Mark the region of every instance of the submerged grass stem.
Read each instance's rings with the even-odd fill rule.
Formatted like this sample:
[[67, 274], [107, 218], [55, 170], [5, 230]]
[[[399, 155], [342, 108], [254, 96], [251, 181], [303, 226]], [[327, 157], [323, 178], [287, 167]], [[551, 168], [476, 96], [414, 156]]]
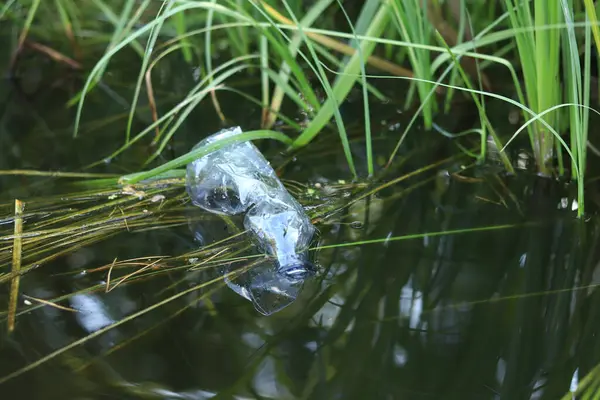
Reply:
[[24, 211], [25, 204], [21, 200], [15, 199], [14, 226], [14, 235], [12, 256], [12, 276], [8, 312], [8, 320], [7, 324], [9, 333], [13, 332], [15, 325], [15, 317], [17, 306], [17, 302], [19, 294], [20, 273], [21, 265], [22, 243], [23, 220], [22, 215]]

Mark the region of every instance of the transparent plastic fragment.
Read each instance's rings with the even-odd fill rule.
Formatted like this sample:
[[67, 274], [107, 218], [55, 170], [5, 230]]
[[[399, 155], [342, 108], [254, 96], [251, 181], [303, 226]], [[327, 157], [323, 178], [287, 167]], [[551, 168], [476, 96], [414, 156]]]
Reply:
[[[224, 215], [234, 215], [243, 214], [243, 225], [251, 234], [258, 248], [268, 256], [265, 261], [244, 273], [233, 281], [227, 280], [228, 287], [252, 302], [257, 310], [263, 314], [268, 315], [280, 310], [294, 301], [300, 292], [304, 280], [315, 273], [308, 259], [308, 248], [314, 236], [315, 229], [303, 208], [287, 191], [268, 162], [256, 147], [250, 141], [226, 146], [188, 164], [186, 188], [194, 205], [212, 213]], [[239, 127], [221, 131], [199, 142], [193, 149], [212, 143], [217, 140], [243, 133]], [[227, 267], [224, 274], [230, 271]]]
[[269, 315], [281, 310], [294, 302], [300, 293], [304, 282], [307, 276], [305, 275], [300, 278], [295, 278], [279, 273], [273, 266], [273, 262], [268, 259], [233, 280], [226, 278], [226, 283], [230, 289], [250, 301], [251, 301], [257, 311], [264, 315]]
[[[227, 146], [194, 161], [187, 166], [187, 179], [186, 188], [194, 204], [208, 211], [228, 215], [234, 215], [244, 212], [253, 203], [270, 187], [281, 185], [275, 173], [263, 156], [251, 142], [244, 142]], [[240, 127], [223, 130], [199, 142], [193, 149], [210, 144], [218, 140], [234, 136], [242, 133]]]
[[281, 195], [283, 201], [271, 199], [260, 203], [250, 208], [244, 217], [244, 227], [254, 233], [259, 247], [265, 252], [275, 257], [281, 273], [286, 275], [299, 277], [308, 272], [304, 267], [307, 263], [308, 247], [313, 236], [315, 228], [301, 206], [295, 200], [292, 196], [285, 192], [286, 196]]

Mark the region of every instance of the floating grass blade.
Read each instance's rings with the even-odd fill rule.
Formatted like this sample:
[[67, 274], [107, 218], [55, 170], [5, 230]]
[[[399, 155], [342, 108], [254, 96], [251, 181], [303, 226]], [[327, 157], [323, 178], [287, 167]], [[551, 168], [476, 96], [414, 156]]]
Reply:
[[[182, 297], [188, 294], [221, 282], [223, 281], [223, 276], [215, 279], [205, 282], [188, 289], [182, 291], [164, 300], [154, 304], [144, 309], [129, 315], [122, 319], [97, 330], [90, 334], [46, 355], [18, 370], [0, 378], [0, 384], [1, 384], [35, 368], [76, 347], [82, 345], [90, 340], [103, 334], [123, 324], [133, 320], [172, 301]], [[239, 271], [233, 271], [237, 274]], [[205, 293], [202, 297], [207, 296]], [[234, 273], [229, 274], [234, 276]]]
[[[365, 240], [353, 242], [333, 244], [331, 245], [326, 245], [318, 247], [319, 250], [344, 247], [361, 246], [372, 244], [380, 244], [395, 241], [419, 239], [432, 237], [462, 234], [475, 233], [489, 231], [508, 229], [514, 229], [523, 227], [525, 225], [509, 224], [499, 225], [487, 226], [453, 230], [447, 230], [434, 232], [430, 232], [411, 234], [401, 236], [389, 237]], [[528, 224], [527, 226], [532, 226], [532, 224]]]
[[24, 210], [25, 204], [21, 201], [17, 199], [15, 202], [14, 225], [14, 237], [12, 253], [12, 275], [9, 304], [8, 309], [8, 331], [9, 333], [13, 331], [15, 326], [15, 319], [19, 289], [21, 264], [22, 246], [22, 240], [23, 222], [22, 215]]
[[50, 171], [28, 170], [0, 170], [0, 175], [33, 176], [39, 176], [59, 178], [103, 178], [118, 177], [117, 175], [113, 174], [94, 173], [72, 172]]
[[199, 158], [228, 145], [254, 140], [263, 139], [272, 139], [280, 141], [285, 144], [291, 145], [292, 141], [289, 137], [279, 132], [264, 130], [247, 132], [217, 141], [192, 151], [149, 171], [126, 175], [120, 178], [121, 184], [133, 184], [156, 176], [187, 164]]

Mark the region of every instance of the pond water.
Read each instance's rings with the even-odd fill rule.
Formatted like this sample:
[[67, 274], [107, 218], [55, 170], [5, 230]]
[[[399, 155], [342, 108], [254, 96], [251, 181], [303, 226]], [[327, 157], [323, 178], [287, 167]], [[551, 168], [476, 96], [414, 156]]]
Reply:
[[[335, 132], [331, 131], [292, 158], [282, 155], [278, 144], [263, 142], [258, 145], [296, 196], [315, 214], [324, 203], [334, 207], [317, 220], [320, 249], [313, 255], [319, 270], [293, 304], [270, 316], [260, 315], [250, 303], [221, 284], [197, 287], [215, 278], [215, 269], [198, 267], [207, 258], [194, 236], [194, 226], [204, 226], [208, 214], [190, 206], [181, 181], [161, 190], [154, 202], [125, 196], [121, 207], [112, 205], [114, 193], [87, 197], [57, 178], [0, 175], [0, 297], [9, 300], [13, 199], [17, 198], [31, 204], [23, 231], [40, 231], [48, 219], [68, 215], [57, 227], [80, 223], [82, 232], [92, 232], [94, 218], [109, 218], [141, 207], [154, 216], [144, 219], [136, 217], [99, 237], [76, 233], [36, 243], [34, 237], [24, 243], [24, 267], [15, 332], [6, 334], [7, 308], [2, 306], [0, 333], [0, 373], [2, 398], [65, 399], [313, 399], [557, 399], [578, 388], [599, 362], [599, 226], [595, 213], [596, 192], [591, 182], [586, 221], [577, 221], [574, 187], [525, 172], [505, 177], [494, 164], [477, 167], [448, 140], [416, 126], [384, 179], [376, 183], [352, 182]], [[74, 111], [63, 106], [80, 82], [80, 76], [35, 64], [47, 62], [31, 54], [23, 57], [16, 78], [0, 82], [0, 170], [23, 169], [76, 171], [106, 156], [122, 142], [131, 89], [116, 76], [92, 94], [85, 108], [82, 135], [71, 138]], [[192, 113], [156, 165], [188, 151], [200, 139], [222, 128], [209, 100]], [[374, 148], [381, 168], [411, 115], [397, 113], [398, 104], [373, 104]], [[228, 92], [218, 95], [231, 126], [240, 125], [247, 131], [259, 127], [259, 110]], [[152, 150], [146, 143], [92, 171], [121, 174], [137, 170]], [[342, 109], [353, 134], [353, 152], [364, 177], [363, 121], [351, 119], [362, 100], [359, 95]], [[192, 81], [192, 73], [164, 80], [155, 93], [173, 102]], [[474, 121], [472, 108], [461, 108], [437, 121], [450, 131], [458, 131]], [[493, 119], [508, 133], [507, 109], [498, 103]], [[151, 121], [148, 111], [136, 115], [136, 130]], [[142, 267], [141, 279], [118, 281]], [[146, 258], [121, 269], [117, 261]], [[50, 299], [67, 310], [36, 301]], [[114, 266], [111, 291], [104, 290]], [[53, 259], [45, 246], [61, 250]], [[2, 379], [24, 368], [29, 369], [10, 379]]]

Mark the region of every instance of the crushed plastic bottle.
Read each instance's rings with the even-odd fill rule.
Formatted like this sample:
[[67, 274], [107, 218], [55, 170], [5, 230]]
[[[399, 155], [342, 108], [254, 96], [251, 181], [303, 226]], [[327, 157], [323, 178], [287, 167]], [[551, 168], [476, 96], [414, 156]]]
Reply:
[[[228, 280], [227, 285], [237, 293], [251, 301], [259, 312], [268, 315], [280, 310], [295, 300], [305, 279], [314, 274], [314, 269], [308, 259], [308, 248], [315, 233], [315, 229], [303, 208], [287, 191], [268, 162], [256, 147], [250, 141], [226, 146], [188, 164], [187, 168], [186, 189], [194, 205], [212, 213], [231, 216], [244, 214], [243, 227], [251, 233], [258, 248], [270, 257], [240, 276], [235, 282]], [[243, 132], [238, 127], [220, 131], [199, 142], [194, 149]]]

